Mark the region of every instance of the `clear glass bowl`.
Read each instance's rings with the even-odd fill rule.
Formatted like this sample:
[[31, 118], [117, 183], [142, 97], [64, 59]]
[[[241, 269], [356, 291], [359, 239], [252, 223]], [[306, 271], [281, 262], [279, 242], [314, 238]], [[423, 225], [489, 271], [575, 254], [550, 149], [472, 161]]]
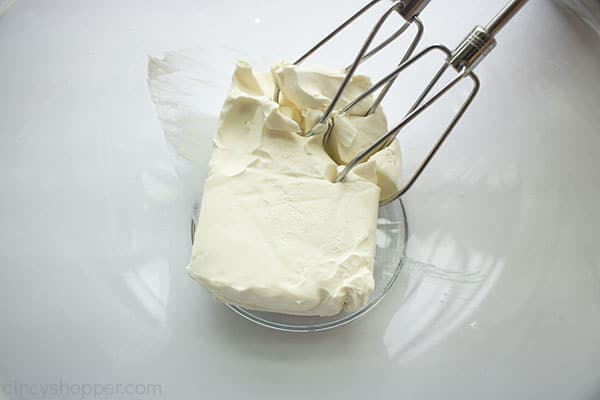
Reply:
[[[402, 268], [405, 254], [408, 228], [405, 210], [403, 204], [400, 200], [379, 208], [376, 244], [377, 245], [374, 269], [375, 286], [368, 303], [364, 308], [350, 313], [341, 313], [334, 316], [325, 317], [313, 316], [301, 316], [255, 311], [238, 306], [230, 304], [226, 305], [241, 316], [255, 323], [275, 330], [291, 332], [310, 332], [328, 330], [349, 323], [364, 315], [382, 300], [394, 284]], [[192, 241], [194, 236], [195, 221], [192, 221]]]

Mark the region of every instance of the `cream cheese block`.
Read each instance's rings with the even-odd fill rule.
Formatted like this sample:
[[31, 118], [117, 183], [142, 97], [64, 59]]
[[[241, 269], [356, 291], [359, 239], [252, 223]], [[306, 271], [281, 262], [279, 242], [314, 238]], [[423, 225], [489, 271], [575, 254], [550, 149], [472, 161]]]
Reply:
[[[356, 310], [366, 305], [374, 285], [373, 274], [378, 204], [381, 197], [395, 189], [400, 177], [400, 148], [396, 142], [353, 170], [342, 183], [334, 183], [337, 172], [357, 153], [385, 133], [388, 124], [382, 110], [368, 117], [362, 116], [373, 100], [368, 99], [348, 115], [336, 115], [335, 128], [326, 150], [321, 136], [307, 137], [303, 136], [315, 123], [334, 95], [343, 77], [343, 71], [323, 71], [282, 64], [265, 73], [255, 73], [247, 63], [239, 63], [235, 71], [231, 90], [222, 110], [203, 194], [200, 214], [188, 270], [191, 276], [209, 290], [218, 300], [256, 310], [290, 314], [327, 316]], [[358, 76], [351, 81], [340, 102], [341, 108], [372, 84], [367, 78]], [[281, 91], [278, 102], [272, 100], [276, 82]]]

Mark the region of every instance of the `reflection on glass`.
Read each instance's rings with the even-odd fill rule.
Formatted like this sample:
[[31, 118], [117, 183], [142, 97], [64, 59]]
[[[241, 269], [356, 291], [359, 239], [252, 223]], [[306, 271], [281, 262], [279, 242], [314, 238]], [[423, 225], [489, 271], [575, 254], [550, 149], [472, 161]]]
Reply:
[[150, 316], [162, 325], [165, 323], [165, 310], [169, 293], [169, 266], [166, 260], [162, 259], [157, 259], [150, 261], [136, 269], [126, 272], [125, 277], [127, 284]]
[[568, 8], [590, 25], [594, 30], [600, 34], [600, 0], [558, 0], [560, 3]]
[[[406, 261], [401, 281], [405, 288], [402, 305], [392, 319], [385, 334], [384, 340], [389, 357], [403, 362], [411, 359], [438, 343], [458, 327], [466, 325], [476, 330], [477, 322], [473, 320], [473, 314], [485, 298], [502, 272], [504, 265], [503, 261], [481, 255], [475, 252], [469, 255], [471, 262], [481, 263], [479, 270], [473, 272], [465, 271], [446, 271], [437, 267], [412, 260]], [[401, 329], [402, 335], [397, 334]]]

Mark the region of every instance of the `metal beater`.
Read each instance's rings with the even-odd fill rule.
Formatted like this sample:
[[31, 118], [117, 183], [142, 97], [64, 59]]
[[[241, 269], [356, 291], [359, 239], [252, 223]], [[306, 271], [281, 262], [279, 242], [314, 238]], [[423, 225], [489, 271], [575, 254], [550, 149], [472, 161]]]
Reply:
[[[307, 136], [325, 132], [330, 122], [329, 118], [332, 114], [343, 92], [360, 65], [375, 55], [403, 35], [411, 25], [416, 25], [416, 30], [414, 36], [400, 61], [400, 65], [406, 61], [412, 55], [422, 38], [424, 30], [424, 26], [418, 16], [431, 0], [394, 0], [379, 19], [373, 28], [350, 66], [345, 69], [345, 77], [337, 93], [316, 125]], [[373, 0], [358, 11], [315, 45], [297, 60], [293, 64], [300, 65], [312, 55], [376, 5], [385, 0]], [[395, 12], [405, 20], [402, 26], [370, 51], [371, 45], [386, 20]], [[394, 78], [387, 81], [379, 95], [370, 108], [367, 115], [373, 113], [379, 105], [395, 81]], [[280, 90], [276, 86], [274, 98], [278, 102]]]
[[[438, 140], [411, 177], [396, 193], [381, 201], [380, 205], [386, 205], [397, 199], [409, 190], [421, 174], [471, 104], [479, 89], [480, 83], [478, 76], [472, 71], [496, 45], [495, 36], [528, 0], [511, 0], [485, 27], [476, 26], [471, 32], [453, 51], [441, 44], [435, 44], [427, 47], [403, 62], [395, 70], [373, 85], [373, 87], [359, 96], [337, 113], [347, 113], [363, 100], [381, 88], [384, 87], [374, 106], [377, 107], [391, 85], [402, 72], [413, 65], [427, 55], [436, 51], [440, 51], [446, 56], [446, 60], [426, 86], [401, 122], [368, 148], [360, 153], [338, 174], [336, 182], [342, 181], [353, 168], [392, 142], [400, 131], [424, 111], [446, 94], [465, 78], [471, 79], [472, 85], [471, 91]], [[333, 128], [332, 113], [336, 103], [345, 87], [343, 84], [337, 95], [315, 128], [308, 135], [323, 134], [325, 145]], [[429, 97], [430, 93], [450, 66], [456, 72], [456, 76]], [[368, 47], [370, 42], [367, 40], [361, 51]]]

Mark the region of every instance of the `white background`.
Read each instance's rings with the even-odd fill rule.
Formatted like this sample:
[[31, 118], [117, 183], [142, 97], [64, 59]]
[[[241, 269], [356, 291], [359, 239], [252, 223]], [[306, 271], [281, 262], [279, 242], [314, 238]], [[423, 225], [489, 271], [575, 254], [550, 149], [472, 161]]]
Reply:
[[[197, 194], [189, 187], [166, 144], [145, 84], [147, 55], [173, 49], [203, 46], [209, 54], [256, 55], [278, 60], [294, 58], [363, 2], [330, 0], [226, 2], [134, 0], [122, 1], [18, 0], [0, 16], [0, 319], [0, 382], [53, 383], [61, 380], [73, 383], [160, 383], [164, 398], [257, 398], [592, 399], [600, 399], [600, 260], [598, 240], [600, 221], [600, 40], [586, 26], [548, 0], [533, 0], [498, 38], [499, 46], [478, 69], [484, 85], [479, 97], [422, 180], [405, 197], [410, 230], [408, 254], [411, 259], [391, 293], [366, 317], [340, 329], [318, 334], [283, 334], [250, 324], [211, 299], [183, 271], [189, 256], [189, 220]], [[483, 23], [503, 5], [503, 1], [434, 1], [422, 16], [427, 26], [426, 40], [456, 44], [473, 25]], [[207, 66], [215, 71], [201, 106], [214, 119], [223, 99], [232, 66], [207, 56]], [[202, 143], [208, 155], [209, 136]]]

